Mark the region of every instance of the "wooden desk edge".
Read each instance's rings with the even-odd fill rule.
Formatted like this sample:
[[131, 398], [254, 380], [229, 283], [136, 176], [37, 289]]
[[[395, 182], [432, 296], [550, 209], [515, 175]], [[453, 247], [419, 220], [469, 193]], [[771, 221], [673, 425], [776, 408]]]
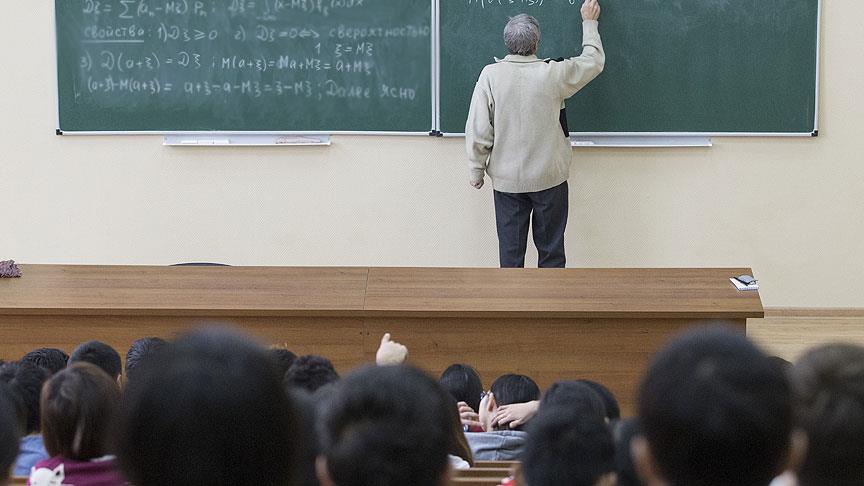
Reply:
[[549, 311], [521, 311], [395, 310], [323, 309], [202, 309], [188, 308], [184, 309], [132, 308], [103, 308], [71, 307], [69, 308], [0, 308], [0, 316], [33, 316], [37, 315], [52, 316], [143, 316], [220, 318], [235, 317], [279, 317], [294, 318], [298, 317], [341, 318], [418, 318], [519, 319], [735, 319], [764, 318], [764, 310], [730, 311]]
[[[372, 273], [409, 270], [437, 272], [443, 268], [408, 269], [393, 267], [321, 267], [328, 270], [344, 271], [361, 275], [353, 296], [349, 301], [322, 303], [315, 306], [298, 301], [288, 302], [271, 302], [257, 305], [234, 302], [221, 305], [213, 302], [197, 306], [187, 306], [185, 302], [172, 302], [162, 306], [157, 303], [116, 304], [112, 302], [60, 302], [34, 306], [33, 304], [0, 306], [0, 315], [151, 316], [171, 316], [213, 318], [232, 317], [277, 317], [392, 318], [452, 318], [585, 319], [743, 319], [765, 317], [759, 293], [751, 294], [720, 309], [713, 309], [710, 304], [687, 309], [676, 306], [641, 308], [639, 304], [619, 309], [602, 308], [593, 310], [590, 305], [558, 306], [558, 310], [528, 309], [474, 309], [463, 304], [451, 306], [437, 302], [424, 309], [402, 301], [400, 297], [394, 296], [395, 301], [383, 302], [380, 297], [370, 295], [370, 278]], [[33, 265], [32, 268], [64, 271], [68, 269], [140, 269], [144, 268], [177, 271], [181, 267], [154, 267]], [[219, 272], [241, 269], [251, 270], [263, 268], [307, 271], [314, 271], [316, 267], [211, 267]], [[200, 272], [202, 267], [185, 267], [187, 271]], [[743, 267], [739, 269], [720, 269], [726, 273], [747, 269]], [[683, 269], [697, 271], [717, 271], [718, 269]], [[445, 270], [473, 271], [470, 268]], [[567, 269], [571, 272], [591, 269]], [[637, 269], [643, 271], [669, 269]], [[623, 269], [592, 269], [618, 271]], [[21, 265], [26, 269], [31, 265]]]

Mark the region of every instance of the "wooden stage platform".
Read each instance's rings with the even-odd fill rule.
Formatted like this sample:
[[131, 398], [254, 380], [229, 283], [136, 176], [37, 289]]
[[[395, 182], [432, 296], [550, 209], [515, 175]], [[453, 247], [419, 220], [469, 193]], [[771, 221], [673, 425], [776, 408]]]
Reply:
[[674, 333], [692, 326], [719, 322], [745, 331], [746, 319], [764, 316], [758, 292], [737, 292], [727, 278], [751, 271], [746, 268], [716, 269], [544, 269], [305, 267], [188, 267], [21, 265], [22, 279], [0, 279], [0, 359], [14, 360], [35, 347], [60, 347], [68, 352], [87, 339], [98, 339], [113, 345], [123, 356], [133, 340], [145, 336], [171, 337], [197, 326], [212, 324], [236, 325], [267, 343], [286, 346], [297, 354], [320, 354], [331, 358], [341, 373], [363, 363], [372, 362], [381, 336], [385, 331], [410, 348], [410, 362], [437, 374], [454, 361], [472, 364], [478, 369], [487, 388], [500, 373], [513, 372], [531, 375], [542, 388], [559, 379], [588, 378], [607, 384], [620, 399], [623, 413], [632, 412], [640, 377], [653, 352]]

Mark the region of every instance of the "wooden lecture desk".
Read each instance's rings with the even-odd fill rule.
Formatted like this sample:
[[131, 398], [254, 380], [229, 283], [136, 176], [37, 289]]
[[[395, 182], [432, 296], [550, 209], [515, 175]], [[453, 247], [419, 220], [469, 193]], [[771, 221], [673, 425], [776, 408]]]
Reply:
[[752, 272], [747, 268], [705, 269], [557, 269], [293, 267], [200, 267], [21, 265], [22, 279], [0, 279], [0, 359], [13, 360], [36, 347], [57, 347], [70, 352], [83, 341], [97, 339], [114, 346], [123, 356], [133, 340], [147, 336], [171, 337], [197, 326], [216, 323], [237, 326], [270, 344], [283, 345], [298, 354], [320, 354], [330, 358], [342, 374], [361, 363], [372, 363], [382, 334], [387, 332], [410, 349], [409, 361], [438, 375], [450, 363], [470, 363], [478, 369], [487, 388], [498, 375], [509, 372], [528, 374], [543, 388], [559, 379], [587, 378], [604, 383], [618, 396], [624, 414], [633, 412], [639, 379], [653, 352], [675, 333], [698, 324], [724, 324], [745, 332], [747, 318], [764, 317], [759, 292], [737, 292], [728, 277]]

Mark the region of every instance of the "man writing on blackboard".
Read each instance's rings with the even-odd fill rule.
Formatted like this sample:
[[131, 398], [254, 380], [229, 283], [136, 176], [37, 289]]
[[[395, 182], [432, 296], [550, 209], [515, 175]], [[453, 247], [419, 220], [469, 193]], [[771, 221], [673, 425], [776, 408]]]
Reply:
[[532, 229], [540, 267], [565, 267], [564, 233], [568, 215], [568, 180], [572, 153], [569, 135], [563, 132], [559, 115], [565, 100], [576, 93], [602, 72], [605, 58], [598, 30], [600, 7], [597, 0], [585, 0], [582, 6], [583, 50], [581, 56], [550, 63], [536, 57], [540, 34], [539, 23], [532, 17], [523, 13], [511, 18], [504, 29], [504, 39], [510, 55], [484, 68], [475, 87], [465, 130], [470, 172], [470, 184], [479, 190], [484, 184], [484, 174], [488, 174], [493, 184], [500, 263], [501, 267], [523, 267], [527, 243], [528, 225], [533, 213]]

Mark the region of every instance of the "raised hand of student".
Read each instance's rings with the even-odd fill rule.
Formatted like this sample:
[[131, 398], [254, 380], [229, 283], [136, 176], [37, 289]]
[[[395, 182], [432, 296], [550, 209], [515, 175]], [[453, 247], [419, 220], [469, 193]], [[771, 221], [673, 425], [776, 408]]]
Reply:
[[382, 339], [376, 354], [376, 363], [378, 366], [393, 365], [398, 365], [404, 363], [407, 359], [408, 355], [408, 351], [407, 347], [397, 342], [391, 340], [391, 336], [390, 333], [385, 333]]

